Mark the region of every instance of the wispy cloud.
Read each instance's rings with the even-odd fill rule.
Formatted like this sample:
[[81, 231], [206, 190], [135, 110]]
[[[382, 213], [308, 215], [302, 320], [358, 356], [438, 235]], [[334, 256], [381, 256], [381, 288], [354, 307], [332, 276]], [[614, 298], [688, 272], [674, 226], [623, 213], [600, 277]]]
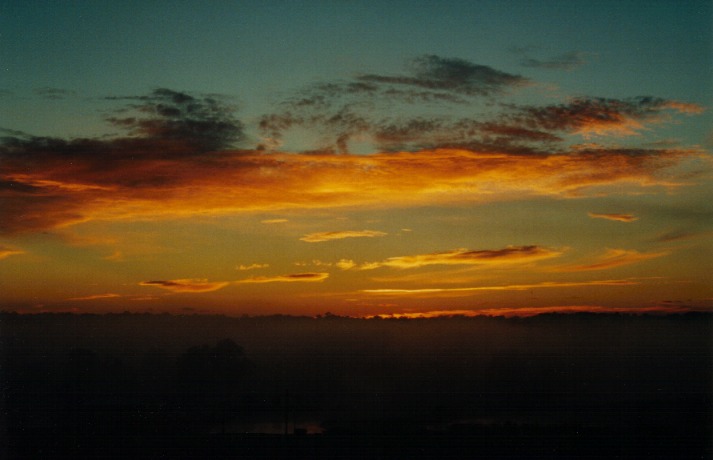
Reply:
[[475, 95], [484, 96], [503, 91], [507, 87], [523, 85], [529, 81], [524, 77], [500, 71], [488, 66], [472, 63], [462, 59], [441, 57], [434, 55], [425, 55], [414, 59], [410, 64], [410, 74], [393, 76], [373, 74], [362, 75], [358, 79], [364, 82], [395, 85], [396, 86], [415, 87], [433, 91], [439, 90], [471, 96]]
[[[500, 113], [479, 109], [476, 116], [457, 117], [458, 107], [476, 102], [481, 97], [501, 97], [511, 89], [531, 85], [528, 78], [460, 59], [425, 54], [411, 61], [406, 73], [393, 75], [369, 73], [348, 80], [317, 83], [286, 98], [274, 113], [264, 115], [260, 120], [259, 126], [265, 140], [263, 147], [271, 149], [279, 148], [283, 135], [290, 130], [298, 129], [317, 134], [323, 143], [313, 148], [325, 152], [349, 152], [351, 141], [370, 141], [380, 149], [391, 151], [429, 149], [455, 147], [522, 154], [550, 153], [561, 148], [566, 133], [584, 136], [631, 136], [650, 129], [654, 125], [672, 120], [674, 114], [697, 114], [705, 110], [700, 105], [654, 97], [607, 98], [584, 96], [575, 97], [558, 104], [539, 106], [499, 105]], [[548, 59], [536, 59], [523, 54], [526, 66], [533, 67], [570, 70], [584, 63], [586, 52], [571, 52]], [[442, 107], [444, 110], [424, 110], [424, 105]], [[409, 110], [394, 110], [394, 104], [406, 105]]]
[[17, 255], [25, 253], [25, 251], [8, 247], [2, 246], [0, 246], [0, 260], [4, 259], [13, 255]]
[[369, 317], [394, 318], [432, 318], [458, 316], [474, 317], [481, 316], [524, 317], [529, 317], [547, 314], [599, 313], [604, 314], [619, 313], [636, 315], [643, 314], [679, 314], [697, 310], [694, 307], [677, 306], [621, 307], [613, 307], [593, 305], [566, 305], [562, 306], [529, 307], [511, 308], [490, 308], [474, 310], [438, 310], [419, 312], [389, 313], [374, 315]]
[[679, 229], [663, 233], [654, 239], [655, 242], [661, 243], [665, 243], [681, 241], [689, 240], [704, 236], [713, 234], [713, 231], [699, 232]]
[[413, 132], [418, 125], [421, 133], [435, 135], [438, 130], [441, 134], [436, 137], [448, 139], [447, 130], [454, 132], [459, 126], [450, 126], [453, 122], [443, 119], [419, 118], [400, 120], [391, 118], [394, 104], [404, 104], [412, 107], [416, 104], [431, 104], [448, 106], [465, 104], [486, 96], [502, 95], [510, 89], [527, 85], [531, 82], [527, 78], [461, 59], [440, 57], [435, 55], [424, 55], [410, 61], [405, 73], [393, 75], [369, 73], [344, 81], [321, 82], [304, 89], [282, 102], [277, 112], [263, 116], [260, 121], [260, 129], [264, 138], [263, 147], [277, 148], [284, 133], [294, 128], [300, 128], [320, 133], [321, 138], [333, 140], [317, 148], [330, 151], [348, 152], [350, 140], [366, 136], [371, 137], [381, 145], [398, 137], [406, 130]]
[[242, 264], [237, 267], [236, 268], [241, 271], [245, 271], [259, 269], [268, 268], [270, 264], [260, 264], [254, 263], [256, 264], [244, 265]]
[[107, 256], [103, 257], [103, 260], [113, 261], [116, 262], [120, 262], [124, 260], [124, 256], [122, 252], [118, 250], [116, 250], [111, 254]]
[[550, 249], [532, 245], [533, 246], [509, 246], [505, 248], [493, 250], [480, 250], [458, 249], [442, 252], [418, 255], [393, 257], [380, 262], [366, 263], [359, 268], [363, 269], [373, 269], [381, 267], [402, 268], [416, 268], [431, 265], [486, 265], [530, 262], [560, 256], [562, 251]]
[[633, 264], [642, 261], [662, 257], [668, 255], [668, 251], [657, 252], [653, 253], [641, 253], [635, 250], [617, 249], [607, 249], [605, 253], [596, 258], [592, 263], [577, 265], [560, 266], [553, 269], [554, 271], [567, 272], [591, 271], [608, 269]]
[[199, 151], [208, 152], [233, 146], [244, 138], [243, 124], [233, 116], [234, 107], [214, 96], [199, 96], [160, 87], [148, 95], [136, 96], [113, 96], [106, 99], [128, 101], [133, 112], [127, 114], [125, 110], [118, 112], [116, 116], [108, 118], [111, 123], [129, 130], [140, 138], [162, 143], [166, 147], [171, 147], [170, 153], [176, 154], [176, 149], [191, 149], [184, 152], [189, 153]]
[[139, 285], [144, 286], [151, 286], [179, 293], [199, 293], [216, 291], [229, 285], [229, 282], [210, 282], [205, 279], [179, 279], [175, 280], [168, 280], [148, 281], [140, 282]]
[[532, 55], [534, 50], [530, 48], [516, 48], [512, 50], [521, 56], [520, 64], [525, 67], [546, 69], [551, 70], [559, 70], [572, 71], [582, 66], [587, 63], [587, 59], [592, 54], [581, 51], [572, 51], [546, 58], [537, 58]]
[[310, 233], [300, 238], [301, 241], [310, 242], [322, 242], [339, 239], [352, 238], [360, 238], [367, 237], [369, 238], [385, 236], [388, 234], [384, 232], [370, 230], [354, 231], [350, 230], [348, 231], [334, 231]]
[[357, 265], [353, 260], [347, 259], [340, 259], [336, 264], [337, 267], [343, 270], [348, 270], [355, 267]]
[[599, 213], [589, 212], [588, 215], [592, 218], [597, 218], [630, 223], [637, 220], [639, 218], [632, 214], [608, 213]]
[[34, 93], [41, 97], [45, 99], [52, 100], [59, 100], [68, 98], [76, 95], [76, 92], [69, 90], [59, 88], [49, 87], [44, 87], [40, 88], [35, 88]]
[[359, 292], [367, 294], [383, 296], [406, 296], [427, 297], [456, 296], [469, 295], [474, 292], [483, 291], [518, 291], [547, 288], [564, 288], [590, 286], [628, 286], [640, 284], [638, 281], [631, 279], [620, 279], [618, 280], [601, 280], [577, 282], [546, 282], [531, 284], [523, 284], [469, 287], [453, 288], [400, 289], [385, 288], [383, 289], [366, 289]]
[[284, 282], [321, 282], [329, 277], [329, 273], [319, 272], [321, 273], [302, 273], [282, 275], [254, 277], [234, 282], [236, 283], [261, 283]]
[[481, 310], [482, 314], [493, 316], [516, 317], [526, 317], [535, 316], [543, 314], [549, 314], [600, 313], [604, 314], [619, 313], [636, 315], [645, 314], [678, 314], [696, 310], [692, 308], [672, 306], [619, 307], [614, 307], [590, 305], [569, 305], [567, 306], [533, 307], [513, 308], [503, 308], [487, 309]]
[[670, 119], [668, 111], [690, 114], [701, 113], [704, 109], [700, 105], [653, 97], [636, 97], [619, 99], [592, 97], [576, 97], [563, 104], [545, 106], [515, 107], [513, 112], [507, 116], [513, 123], [531, 128], [558, 132], [569, 132], [587, 137], [594, 135], [607, 136], [605, 135], [628, 136], [634, 135], [645, 129], [647, 124], [661, 123]]
[[99, 294], [86, 296], [82, 297], [78, 297], [67, 299], [67, 301], [84, 301], [115, 298], [123, 297], [119, 294], [113, 293], [107, 293], [105, 294]]
[[281, 218], [278, 218], [274, 219], [269, 219], [261, 220], [261, 223], [266, 224], [277, 224], [284, 223], [288, 222], [288, 219]]

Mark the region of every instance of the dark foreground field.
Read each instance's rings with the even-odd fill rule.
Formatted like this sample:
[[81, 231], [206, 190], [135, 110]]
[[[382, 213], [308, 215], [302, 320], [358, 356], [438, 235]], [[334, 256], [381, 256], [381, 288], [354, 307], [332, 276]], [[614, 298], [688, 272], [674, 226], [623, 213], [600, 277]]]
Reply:
[[317, 318], [279, 316], [243, 318], [130, 314], [98, 315], [45, 314], [22, 315], [0, 314], [2, 405], [1, 458], [571, 458], [711, 458], [713, 368], [710, 314], [655, 316], [601, 315], [545, 315], [528, 319], [454, 318], [405, 320], [357, 319], [328, 316]]

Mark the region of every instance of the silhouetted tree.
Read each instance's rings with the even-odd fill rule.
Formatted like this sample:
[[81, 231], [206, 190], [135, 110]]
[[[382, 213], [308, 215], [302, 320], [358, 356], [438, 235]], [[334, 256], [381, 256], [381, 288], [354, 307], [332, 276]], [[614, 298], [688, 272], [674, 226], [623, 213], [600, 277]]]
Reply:
[[189, 348], [178, 359], [177, 364], [179, 401], [187, 416], [194, 418], [194, 423], [213, 424], [219, 423], [224, 427], [229, 418], [233, 417], [236, 409], [240, 383], [243, 378], [253, 366], [249, 359], [245, 357], [243, 349], [233, 341], [229, 339], [224, 339], [217, 342], [215, 346], [202, 345]]

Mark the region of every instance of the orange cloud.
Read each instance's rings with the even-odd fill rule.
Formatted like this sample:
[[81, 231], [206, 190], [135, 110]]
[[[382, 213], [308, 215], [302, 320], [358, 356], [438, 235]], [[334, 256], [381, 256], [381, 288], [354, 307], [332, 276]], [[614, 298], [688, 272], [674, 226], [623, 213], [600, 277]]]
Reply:
[[598, 218], [611, 220], [615, 221], [626, 222], [632, 222], [638, 220], [638, 217], [631, 214], [604, 213], [599, 213], [589, 212], [588, 215], [592, 218]]
[[370, 289], [359, 291], [366, 294], [385, 296], [417, 296], [426, 297], [457, 296], [468, 295], [473, 292], [482, 291], [518, 291], [543, 288], [563, 288], [589, 286], [623, 286], [638, 285], [639, 283], [631, 279], [622, 279], [618, 280], [604, 280], [577, 282], [545, 282], [534, 284], [508, 285], [496, 286], [486, 286], [455, 288], [437, 288], [415, 289]]
[[122, 252], [118, 250], [115, 251], [115, 252], [110, 255], [103, 257], [104, 260], [114, 261], [119, 262], [124, 260], [124, 257]]
[[340, 259], [336, 264], [337, 267], [343, 270], [348, 270], [356, 266], [356, 264], [353, 260], [347, 259]]
[[646, 124], [655, 124], [668, 121], [670, 117], [662, 111], [667, 110], [688, 114], [698, 114], [704, 111], [703, 107], [689, 103], [652, 97], [638, 97], [622, 99], [615, 99], [584, 97], [577, 97], [563, 104], [540, 107], [527, 107], [520, 109], [520, 113], [511, 117], [526, 126], [555, 131], [567, 131], [587, 137], [594, 135], [604, 136], [608, 135], [627, 136], [635, 135], [646, 128]]
[[218, 290], [230, 284], [229, 282], [209, 282], [205, 279], [179, 279], [177, 280], [171, 280], [149, 281], [140, 282], [139, 285], [144, 286], [152, 286], [178, 293], [195, 293], [210, 292]]
[[25, 252], [17, 249], [13, 249], [8, 247], [0, 246], [0, 260], [4, 259], [13, 255], [17, 255], [22, 254]]
[[310, 242], [321, 242], [338, 239], [366, 237], [378, 237], [387, 235], [387, 233], [370, 230], [363, 230], [361, 231], [335, 231], [311, 233], [300, 238], [301, 241]]
[[363, 264], [360, 268], [364, 270], [373, 269], [381, 267], [406, 268], [416, 268], [431, 265], [473, 265], [494, 264], [528, 262], [560, 256], [562, 252], [537, 246], [509, 246], [503, 249], [493, 250], [477, 250], [459, 249], [443, 252], [420, 255], [395, 257], [388, 258], [384, 261]]
[[288, 219], [280, 218], [276, 219], [270, 219], [262, 220], [261, 223], [266, 224], [273, 224], [284, 223], [288, 222]]
[[115, 298], [122, 297], [121, 295], [113, 293], [107, 293], [105, 294], [100, 294], [81, 297], [79, 297], [67, 299], [69, 301], [80, 301], [95, 300], [102, 299]]
[[655, 242], [664, 243], [680, 241], [688, 240], [697, 238], [702, 237], [713, 235], [713, 231], [697, 232], [693, 232], [686, 230], [675, 230], [664, 233], [660, 235], [654, 240]]
[[283, 282], [321, 282], [329, 277], [328, 273], [320, 272], [322, 273], [303, 273], [283, 275], [274, 276], [254, 277], [234, 282], [236, 283], [260, 283]]
[[681, 113], [690, 114], [699, 114], [704, 112], [705, 108], [697, 104], [682, 102], [683, 101], [668, 100], [663, 106], [663, 108], [675, 110]]
[[507, 308], [503, 308], [487, 309], [481, 310], [483, 314], [491, 316], [518, 317], [527, 317], [555, 313], [562, 314], [585, 313], [603, 313], [646, 314], [663, 314], [682, 313], [694, 310], [687, 307], [658, 306], [642, 307], [613, 307], [584, 305], [582, 306], [561, 306], [539, 307]]
[[268, 268], [270, 264], [260, 264], [242, 265], [242, 264], [237, 267], [236, 268], [241, 271], [245, 271], [257, 269]]
[[[19, 148], [17, 155], [5, 155], [0, 166], [0, 183], [13, 185], [1, 188], [0, 205], [6, 212], [0, 227], [0, 233], [8, 234], [37, 231], [95, 220], [186, 218], [197, 215], [212, 215], [353, 206], [378, 208], [519, 200], [538, 196], [567, 197], [581, 196], [590, 188], [597, 187], [597, 194], [606, 193], [604, 187], [614, 186], [609, 193], [621, 193], [622, 186], [676, 188], [684, 184], [675, 178], [674, 168], [690, 160], [709, 167], [711, 159], [696, 151], [675, 150], [655, 151], [590, 149], [551, 155], [522, 155], [454, 149], [360, 155], [268, 153], [256, 151], [228, 151], [196, 157], [188, 156], [166, 157], [144, 156], [121, 144], [125, 150], [117, 157], [87, 155], [84, 150], [74, 154], [66, 144], [62, 155], [42, 150], [43, 145]], [[334, 232], [332, 237], [381, 236], [380, 234]], [[95, 141], [99, 144], [82, 149], [112, 150], [120, 147]], [[306, 236], [307, 240], [323, 241], [330, 232]]]
[[684, 306], [661, 306], [639, 307], [611, 307], [592, 305], [570, 305], [566, 306], [527, 307], [515, 308], [500, 308], [473, 310], [441, 310], [421, 312], [391, 313], [372, 315], [368, 318], [378, 317], [386, 319], [391, 318], [431, 318], [457, 316], [465, 316], [469, 317], [484, 316], [523, 317], [530, 317], [545, 314], [554, 314], [597, 313], [605, 314], [609, 313], [640, 314], [676, 314], [696, 311], [696, 309]]
[[667, 251], [654, 253], [641, 253], [634, 250], [616, 249], [608, 249], [605, 253], [597, 258], [596, 262], [589, 264], [564, 266], [555, 268], [554, 271], [567, 272], [590, 271], [597, 270], [602, 270], [632, 264], [641, 261], [665, 256], [669, 254]]

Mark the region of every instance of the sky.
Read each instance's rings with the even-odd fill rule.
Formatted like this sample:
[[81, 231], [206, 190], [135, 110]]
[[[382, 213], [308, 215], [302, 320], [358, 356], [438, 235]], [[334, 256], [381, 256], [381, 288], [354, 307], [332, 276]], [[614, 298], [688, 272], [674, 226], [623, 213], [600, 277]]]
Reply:
[[707, 1], [653, 1], [284, 2], [100, 1], [52, 2], [2, 0], [0, 14], [0, 309], [13, 311], [142, 312], [317, 315], [326, 312], [347, 316], [472, 314], [523, 315], [551, 311], [678, 312], [713, 308], [711, 174], [713, 69], [712, 4]]

